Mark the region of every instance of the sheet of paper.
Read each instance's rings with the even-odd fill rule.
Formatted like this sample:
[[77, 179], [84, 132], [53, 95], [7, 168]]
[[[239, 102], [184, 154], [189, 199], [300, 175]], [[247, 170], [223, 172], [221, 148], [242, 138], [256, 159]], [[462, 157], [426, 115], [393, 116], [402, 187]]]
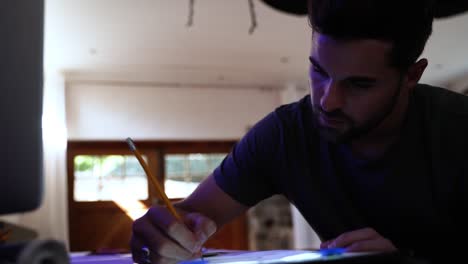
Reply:
[[310, 262], [353, 257], [372, 254], [373, 253], [345, 253], [337, 255], [324, 256], [318, 251], [294, 250], [271, 250], [267, 251], [255, 251], [233, 252], [218, 255], [195, 260], [182, 262], [180, 264], [199, 264], [203, 263], [214, 264], [220, 263], [245, 264], [263, 264], [286, 263], [291, 263]]
[[133, 264], [133, 260], [132, 259], [131, 254], [126, 254], [104, 255], [89, 255], [89, 253], [70, 253], [70, 263], [73, 264]]
[[[324, 256], [318, 251], [296, 250], [280, 250], [258, 251], [243, 251], [221, 250], [210, 250], [206, 253], [211, 253], [215, 256], [206, 257], [203, 259], [198, 259], [180, 262], [179, 264], [255, 264], [295, 263], [342, 259], [347, 258], [365, 255], [370, 255], [375, 253], [345, 253], [337, 255], [328, 256]], [[132, 264], [133, 262], [130, 254], [103, 255], [90, 255], [87, 253], [70, 253], [70, 260], [71, 264]]]

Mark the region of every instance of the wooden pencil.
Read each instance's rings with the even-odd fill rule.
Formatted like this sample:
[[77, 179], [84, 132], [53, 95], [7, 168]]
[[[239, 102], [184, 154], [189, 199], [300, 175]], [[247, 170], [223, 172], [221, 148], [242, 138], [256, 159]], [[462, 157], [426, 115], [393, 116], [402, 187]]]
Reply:
[[175, 218], [181, 222], [183, 222], [182, 218], [180, 216], [177, 212], [167, 196], [164, 192], [162, 188], [159, 183], [155, 177], [151, 172], [148, 166], [144, 160], [141, 154], [136, 147], [132, 139], [131, 138], [127, 138], [126, 140], [128, 144], [130, 149], [134, 154], [143, 168], [149, 180], [153, 186], [156, 190], [158, 194], [171, 213]]

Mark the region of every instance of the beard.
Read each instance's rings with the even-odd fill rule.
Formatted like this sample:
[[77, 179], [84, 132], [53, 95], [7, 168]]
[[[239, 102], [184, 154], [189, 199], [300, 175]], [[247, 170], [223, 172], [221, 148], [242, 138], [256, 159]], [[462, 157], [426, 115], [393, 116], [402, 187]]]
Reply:
[[[330, 112], [325, 111], [320, 105], [315, 105], [312, 101], [313, 119], [320, 136], [333, 143], [340, 144], [345, 144], [363, 137], [381, 124], [393, 111], [398, 101], [402, 85], [399, 80], [398, 85], [395, 93], [384, 107], [380, 111], [376, 113], [361, 125], [359, 125], [350, 117], [344, 113], [340, 108]], [[322, 125], [320, 121], [321, 117], [334, 120], [339, 120], [340, 124], [339, 128], [336, 128]]]
[[[346, 115], [340, 110], [336, 110], [332, 112], [327, 112], [317, 105], [312, 104], [314, 123], [321, 137], [331, 142], [339, 144], [346, 143], [350, 141], [354, 138], [356, 134], [359, 134], [359, 127], [357, 127], [355, 121], [351, 118]], [[321, 117], [335, 120], [339, 120], [340, 124], [339, 128], [337, 127], [331, 127], [324, 125], [320, 122]]]

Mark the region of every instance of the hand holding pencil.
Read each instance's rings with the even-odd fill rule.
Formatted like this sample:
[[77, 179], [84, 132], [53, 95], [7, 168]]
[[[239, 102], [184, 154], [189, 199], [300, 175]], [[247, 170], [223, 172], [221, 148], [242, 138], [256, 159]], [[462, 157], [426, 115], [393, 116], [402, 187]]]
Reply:
[[128, 137], [127, 142], [130, 148], [140, 163], [148, 177], [149, 181], [156, 190], [166, 206], [152, 206], [145, 215], [134, 222], [131, 244], [133, 259], [136, 263], [174, 263], [192, 258], [201, 257], [200, 252], [202, 246], [206, 241], [216, 230], [216, 225], [213, 221], [198, 213], [194, 212], [186, 212], [180, 209], [176, 210], [175, 206], [171, 203], [157, 180], [151, 172], [132, 140]]
[[134, 153], [137, 159], [143, 168], [145, 172], [151, 183], [156, 190], [158, 194], [170, 211], [174, 217], [178, 220], [182, 222], [182, 219], [177, 212], [173, 206], [157, 180], [150, 170], [131, 138], [127, 138], [127, 142], [131, 151]]

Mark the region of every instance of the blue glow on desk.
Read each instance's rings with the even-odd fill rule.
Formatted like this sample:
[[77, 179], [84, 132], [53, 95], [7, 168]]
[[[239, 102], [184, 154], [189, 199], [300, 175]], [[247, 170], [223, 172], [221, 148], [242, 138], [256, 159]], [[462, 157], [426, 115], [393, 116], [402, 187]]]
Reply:
[[373, 254], [375, 253], [352, 253], [344, 252], [344, 250], [338, 249], [333, 250], [319, 251], [297, 250], [279, 250], [257, 251], [249, 251], [231, 252], [210, 257], [206, 257], [202, 260], [200, 259], [188, 261], [180, 262], [180, 264], [219, 264], [223, 263], [236, 264], [263, 264], [286, 263], [293, 263], [312, 262], [317, 261], [342, 259], [364, 255]]

